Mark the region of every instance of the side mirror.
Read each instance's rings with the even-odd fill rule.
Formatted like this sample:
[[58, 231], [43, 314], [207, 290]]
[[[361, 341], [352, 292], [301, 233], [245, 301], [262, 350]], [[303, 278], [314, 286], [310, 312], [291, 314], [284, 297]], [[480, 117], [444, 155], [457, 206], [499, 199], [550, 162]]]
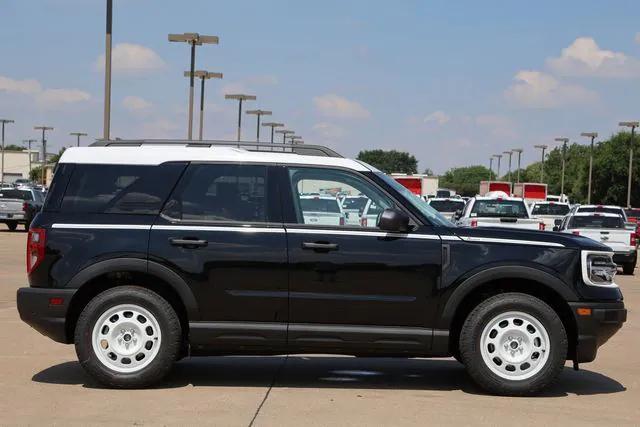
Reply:
[[554, 225], [556, 226], [560, 226], [562, 222], [562, 219], [555, 219], [554, 221]]
[[553, 227], [553, 231], [556, 232], [560, 231], [560, 229], [558, 225], [557, 225]]
[[382, 230], [392, 232], [396, 232], [405, 233], [409, 231], [409, 226], [410, 218], [405, 213], [395, 209], [385, 209], [380, 215], [378, 219], [378, 227]]

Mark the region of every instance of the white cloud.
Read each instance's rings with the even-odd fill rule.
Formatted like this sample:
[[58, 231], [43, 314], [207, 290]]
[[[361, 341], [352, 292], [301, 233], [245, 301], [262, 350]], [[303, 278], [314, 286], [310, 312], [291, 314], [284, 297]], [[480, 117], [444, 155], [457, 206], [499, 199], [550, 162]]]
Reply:
[[152, 139], [155, 138], [168, 138], [185, 137], [180, 135], [180, 131], [183, 130], [186, 134], [186, 123], [182, 128], [179, 124], [172, 120], [164, 118], [156, 118], [158, 119], [143, 123], [139, 131], [140, 137]]
[[555, 73], [565, 76], [583, 76], [613, 78], [625, 78], [640, 77], [640, 60], [629, 56], [621, 52], [617, 52], [601, 49], [592, 37], [579, 37], [572, 44], [562, 50], [560, 57], [554, 58], [548, 58], [547, 63], [548, 67]]
[[327, 94], [318, 97], [314, 97], [313, 100], [317, 110], [322, 114], [329, 117], [359, 119], [365, 119], [370, 117], [370, 112], [357, 102], [349, 100], [335, 94]]
[[231, 82], [224, 85], [220, 88], [220, 93], [224, 95], [227, 94], [236, 94], [240, 93], [247, 94], [252, 94], [252, 93], [245, 84], [238, 82]]
[[122, 102], [123, 107], [127, 110], [133, 112], [144, 112], [149, 110], [153, 105], [152, 103], [140, 97], [136, 96], [126, 96]]
[[502, 138], [513, 138], [517, 136], [513, 121], [508, 117], [497, 114], [483, 114], [475, 117], [475, 124], [488, 130], [491, 136]]
[[344, 129], [331, 123], [325, 122], [320, 122], [313, 125], [312, 129], [314, 134], [318, 135], [321, 139], [328, 140], [332, 140], [341, 138], [345, 134]]
[[[114, 73], [121, 72], [134, 74], [158, 70], [167, 66], [157, 53], [151, 49], [141, 45], [129, 43], [119, 43], [114, 46], [112, 52], [112, 69]], [[105, 54], [101, 54], [94, 63], [94, 68], [98, 71], [104, 71]]]
[[436, 122], [439, 125], [443, 125], [450, 121], [451, 117], [442, 111], [438, 110], [427, 115], [423, 120], [426, 123]]
[[91, 97], [89, 93], [78, 89], [47, 89], [36, 95], [36, 102], [41, 106], [53, 108], [63, 104], [75, 103], [84, 101], [88, 101]]
[[68, 104], [87, 101], [91, 98], [90, 94], [81, 90], [73, 88], [65, 88], [45, 89], [39, 81], [33, 79], [17, 80], [2, 76], [0, 76], [0, 91], [33, 97], [38, 106], [46, 108], [54, 108], [58, 107], [62, 104]]
[[567, 84], [562, 83], [551, 75], [538, 71], [526, 70], [517, 72], [514, 78], [516, 82], [505, 91], [505, 96], [509, 101], [518, 106], [528, 108], [557, 108], [562, 106], [575, 105], [585, 105], [593, 102], [597, 100], [597, 96], [595, 93], [577, 85]]
[[30, 95], [31, 94], [36, 94], [42, 91], [41, 84], [37, 80], [33, 79], [17, 80], [2, 76], [0, 76], [0, 91], [3, 91]]

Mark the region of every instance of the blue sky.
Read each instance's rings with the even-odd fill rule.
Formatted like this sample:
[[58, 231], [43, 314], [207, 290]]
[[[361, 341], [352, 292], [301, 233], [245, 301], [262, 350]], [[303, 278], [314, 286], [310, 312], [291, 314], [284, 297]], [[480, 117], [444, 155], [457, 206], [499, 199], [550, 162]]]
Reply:
[[[273, 120], [284, 122], [310, 143], [323, 143], [351, 157], [362, 149], [378, 148], [408, 150], [418, 157], [421, 169], [428, 167], [440, 173], [453, 166], [488, 163], [488, 156], [511, 148], [524, 147], [524, 163], [537, 159], [533, 144], [552, 143], [555, 136], [566, 136], [581, 142], [580, 131], [597, 131], [606, 136], [617, 130], [617, 121], [640, 119], [640, 29], [633, 1], [454, 1], [203, 1], [182, 2], [155, 0], [114, 0], [114, 62], [112, 135], [124, 138], [186, 137], [187, 82], [182, 73], [188, 65], [188, 46], [167, 42], [167, 33], [195, 32], [220, 36], [220, 45], [198, 48], [197, 68], [224, 73], [224, 79], [207, 82], [205, 138], [234, 138], [237, 104], [224, 100], [223, 93], [246, 91], [259, 97], [247, 107], [274, 110]], [[2, 0], [0, 21], [0, 117], [17, 121], [6, 129], [8, 143], [38, 136], [32, 127], [42, 123], [56, 127], [48, 139], [54, 149], [74, 142], [68, 132], [87, 131], [93, 139], [102, 135], [103, 74], [98, 60], [104, 49], [104, 0]], [[254, 117], [244, 117], [244, 139], [254, 138]]]

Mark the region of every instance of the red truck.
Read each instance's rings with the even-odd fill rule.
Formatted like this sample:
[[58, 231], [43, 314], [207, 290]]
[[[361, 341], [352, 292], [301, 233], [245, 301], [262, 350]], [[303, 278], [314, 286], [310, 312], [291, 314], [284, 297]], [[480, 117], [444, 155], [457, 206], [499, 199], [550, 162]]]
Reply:
[[542, 201], [546, 201], [547, 195], [547, 184], [541, 183], [517, 183], [514, 185], [514, 189], [513, 193], [515, 197], [520, 197], [524, 199], [528, 202]]
[[504, 192], [507, 196], [511, 196], [511, 183], [502, 181], [481, 181], [480, 184], [478, 196], [485, 196], [489, 192], [499, 191]]

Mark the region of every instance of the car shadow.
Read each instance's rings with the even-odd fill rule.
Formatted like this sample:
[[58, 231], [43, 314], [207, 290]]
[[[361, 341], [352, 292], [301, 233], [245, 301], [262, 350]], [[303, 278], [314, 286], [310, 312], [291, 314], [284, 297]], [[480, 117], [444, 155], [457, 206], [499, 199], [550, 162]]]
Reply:
[[[316, 356], [310, 357], [295, 355], [296, 356], [247, 357], [243, 356], [192, 358], [177, 362], [167, 379], [154, 388], [158, 389], [188, 387], [267, 387], [272, 384], [276, 387], [299, 388], [392, 389], [419, 390], [459, 390], [471, 394], [486, 394], [467, 377], [463, 365], [451, 359], [356, 358], [350, 357]], [[538, 397], [563, 397], [571, 394], [586, 395], [617, 393], [627, 390], [621, 383], [605, 375], [587, 370], [574, 371], [566, 367], [556, 383]], [[63, 385], [82, 385], [89, 388], [102, 388], [102, 386], [90, 378], [76, 361], [62, 363], [45, 369], [31, 377], [33, 382]]]

